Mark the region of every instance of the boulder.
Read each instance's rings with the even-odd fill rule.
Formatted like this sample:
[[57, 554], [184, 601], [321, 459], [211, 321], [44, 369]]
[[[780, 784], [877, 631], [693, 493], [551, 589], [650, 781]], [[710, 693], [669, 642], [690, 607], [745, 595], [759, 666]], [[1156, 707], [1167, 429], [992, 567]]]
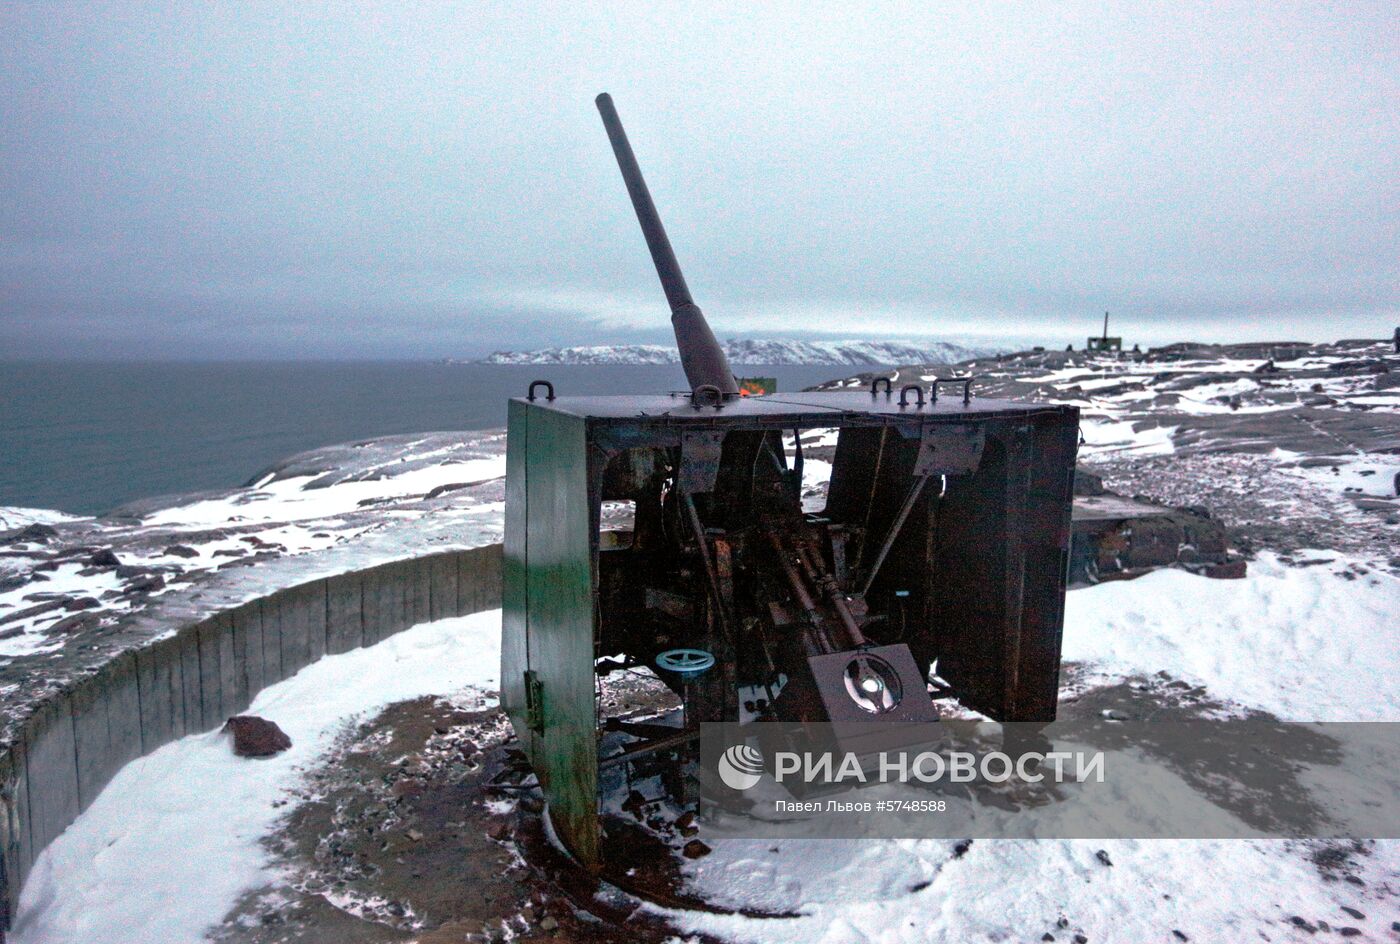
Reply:
[[165, 587], [164, 577], [159, 574], [152, 574], [132, 581], [123, 588], [122, 595], [134, 595], [152, 593]]
[[233, 734], [233, 747], [235, 754], [241, 757], [266, 757], [275, 755], [291, 747], [292, 743], [288, 735], [274, 722], [255, 716], [232, 716], [223, 728]]
[[1107, 494], [1107, 490], [1104, 485], [1102, 477], [1088, 470], [1082, 466], [1076, 466], [1074, 478], [1073, 494], [1077, 496], [1098, 496]]
[[88, 559], [87, 563], [94, 567], [116, 567], [121, 565], [121, 561], [111, 549], [104, 548], [93, 553]]

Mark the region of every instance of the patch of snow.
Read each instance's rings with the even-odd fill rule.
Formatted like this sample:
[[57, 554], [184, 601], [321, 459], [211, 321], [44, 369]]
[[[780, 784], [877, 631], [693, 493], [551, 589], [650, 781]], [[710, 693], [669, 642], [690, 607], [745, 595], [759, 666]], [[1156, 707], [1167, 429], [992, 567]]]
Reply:
[[1081, 426], [1084, 442], [1080, 449], [1080, 457], [1091, 457], [1106, 453], [1133, 453], [1139, 455], [1166, 455], [1174, 452], [1172, 436], [1177, 426], [1157, 423], [1137, 422], [1081, 416]]
[[309, 488], [319, 476], [305, 475], [268, 482], [251, 491], [240, 491], [232, 496], [180, 505], [157, 511], [144, 520], [152, 527], [215, 527], [226, 524], [265, 521], [292, 521], [327, 517], [358, 510], [363, 507], [362, 502], [422, 495], [439, 486], [487, 480], [504, 476], [505, 460], [501, 458], [479, 459], [425, 466], [392, 476], [386, 475], [369, 479], [340, 481], [329, 487]]
[[1400, 577], [1373, 571], [1357, 576], [1368, 565], [1340, 554], [1319, 552], [1316, 566], [1289, 566], [1271, 553], [1260, 554], [1243, 580], [1212, 580], [1168, 568], [1131, 581], [1110, 582], [1067, 594], [1063, 659], [1087, 664], [1106, 681], [1164, 671], [1176, 678], [1206, 686], [1212, 697], [1267, 711], [1287, 721], [1400, 721], [1400, 683], [1377, 684], [1376, 672], [1394, 664], [1396, 614], [1400, 612]]
[[[1039, 941], [1045, 933], [1068, 943], [1081, 933], [1091, 942], [1175, 941], [1174, 929], [1192, 941], [1311, 940], [1287, 922], [1294, 914], [1325, 918], [1335, 927], [1357, 923], [1340, 910], [1344, 904], [1370, 913], [1372, 929], [1395, 916], [1371, 907], [1356, 888], [1341, 882], [1324, 883], [1297, 843], [1273, 841], [1116, 840], [1112, 841], [978, 840], [957, 857], [952, 840], [737, 840], [720, 843], [691, 873], [705, 891], [723, 891], [755, 907], [799, 911], [798, 919], [778, 920], [686, 912], [669, 914], [685, 928], [736, 941], [762, 941], [768, 944], [925, 944], [972, 941]], [[1400, 843], [1377, 843], [1373, 862], [1366, 863], [1374, 881], [1382, 882], [1400, 859]], [[1114, 864], [1107, 868], [1096, 855], [1102, 849]]]
[[1283, 467], [1288, 474], [1295, 475], [1339, 492], [1386, 498], [1396, 498], [1396, 478], [1400, 475], [1400, 458], [1373, 454], [1364, 454], [1356, 457], [1336, 457], [1334, 466], [1298, 466], [1291, 468]]
[[80, 516], [71, 515], [57, 510], [7, 506], [0, 506], [0, 531], [26, 527], [32, 524], [54, 524], [68, 521], [81, 520]]

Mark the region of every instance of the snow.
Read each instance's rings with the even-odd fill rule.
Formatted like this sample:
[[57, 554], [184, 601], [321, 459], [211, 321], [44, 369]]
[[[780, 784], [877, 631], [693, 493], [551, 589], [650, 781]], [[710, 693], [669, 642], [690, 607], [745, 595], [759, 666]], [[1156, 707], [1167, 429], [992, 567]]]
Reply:
[[[796, 920], [767, 920], [688, 913], [677, 915], [685, 928], [738, 941], [760, 940], [772, 944], [891, 944], [902, 942], [1039, 941], [1046, 932], [1066, 943], [1082, 932], [1089, 941], [1119, 944], [1175, 940], [1170, 931], [1179, 930], [1192, 941], [1217, 943], [1253, 940], [1288, 941], [1310, 939], [1283, 924], [1293, 915], [1324, 916], [1334, 927], [1355, 923], [1339, 907], [1361, 903], [1373, 929], [1387, 917], [1364, 905], [1350, 885], [1320, 882], [1315, 867], [1286, 841], [976, 841], [957, 859], [951, 842], [943, 840], [762, 842], [723, 842], [705, 859], [697, 877], [707, 887], [734, 890], [756, 905], [801, 911]], [[1115, 865], [1107, 868], [1095, 856], [1102, 849]]]
[[[737, 941], [792, 942], [881, 942], [1035, 941], [1048, 932], [1063, 942], [1082, 932], [1091, 942], [1171, 941], [1174, 928], [1193, 941], [1306, 940], [1313, 936], [1287, 923], [1294, 915], [1340, 927], [1385, 928], [1400, 912], [1384, 890], [1400, 867], [1400, 842], [1378, 841], [1369, 857], [1355, 857], [1364, 881], [1383, 897], [1369, 900], [1358, 886], [1321, 879], [1307, 843], [1282, 840], [975, 840], [961, 857], [946, 840], [728, 839], [712, 843], [712, 854], [684, 867], [697, 893], [732, 907], [801, 913], [791, 921], [668, 911], [683, 928]], [[1285, 720], [1400, 721], [1400, 687], [1373, 671], [1395, 661], [1394, 614], [1400, 611], [1400, 579], [1384, 574], [1356, 574], [1366, 563], [1318, 551], [1315, 566], [1289, 567], [1271, 554], [1261, 555], [1244, 580], [1211, 580], [1169, 569], [1133, 581], [1102, 584], [1067, 594], [1064, 659], [1084, 663], [1096, 681], [1107, 684], [1160, 671], [1206, 686], [1212, 698], [1273, 712]], [[1340, 910], [1345, 904], [1370, 916], [1364, 923]], [[1107, 852], [1113, 868], [1097, 860], [1098, 850]]]
[[293, 747], [277, 757], [252, 761], [234, 756], [228, 735], [215, 732], [184, 737], [123, 768], [81, 817], [40, 854], [23, 892], [16, 925], [9, 939], [14, 944], [135, 944], [196, 942], [231, 909], [240, 894], [267, 881], [268, 857], [260, 842], [279, 821], [304, 769], [324, 753], [344, 727], [392, 703], [428, 695], [445, 695], [469, 686], [484, 690], [496, 687], [501, 613], [493, 611], [413, 627], [374, 646], [323, 659], [259, 694], [248, 712], [277, 722], [292, 739]]
[[[931, 363], [949, 364], [995, 354], [993, 349], [942, 341], [869, 341], [851, 340], [803, 341], [768, 339], [731, 339], [721, 342], [731, 365], [844, 365], [859, 366]], [[483, 359], [485, 363], [508, 364], [663, 364], [680, 362], [676, 348], [657, 345], [610, 345], [606, 346], [581, 346], [524, 351], [498, 351]]]
[[149, 516], [145, 524], [154, 527], [210, 528], [234, 522], [285, 521], [324, 518], [357, 510], [366, 501], [392, 499], [425, 494], [437, 486], [481, 481], [504, 476], [506, 460], [502, 457], [454, 462], [428, 466], [391, 477], [343, 481], [329, 487], [309, 487], [319, 476], [311, 475], [286, 478], [261, 484], [250, 490], [242, 490], [227, 498], [212, 499], [164, 509]]
[[78, 517], [60, 511], [49, 509], [40, 509], [11, 506], [2, 506], [0, 510], [0, 531], [22, 528], [34, 524], [52, 524], [65, 521], [79, 520]]
[[1207, 580], [1179, 570], [1160, 570], [1130, 582], [1109, 582], [1067, 595], [1063, 651], [1065, 661], [1087, 663], [1105, 680], [1162, 672], [1205, 687], [1215, 696], [1292, 721], [1400, 721], [1400, 684], [1377, 684], [1372, 667], [1393, 665], [1396, 653], [1395, 619], [1400, 610], [1400, 577], [1369, 570], [1368, 563], [1330, 552], [1317, 552], [1315, 566], [1289, 566], [1271, 553], [1260, 554], [1244, 580]]
[[1397, 477], [1400, 473], [1400, 459], [1391, 456], [1363, 454], [1349, 457], [1335, 457], [1330, 465], [1295, 466], [1291, 468], [1284, 465], [1287, 473], [1340, 492], [1382, 498], [1395, 498]]
[[1139, 455], [1165, 455], [1174, 452], [1173, 435], [1177, 427], [1150, 421], [1136, 422], [1083, 416], [1080, 424], [1083, 441], [1080, 451], [1081, 457], [1093, 457], [1100, 454], [1128, 452]]
[[[436, 549], [479, 546], [499, 539], [501, 520], [500, 483], [504, 473], [504, 436], [499, 430], [473, 433], [430, 433], [388, 437], [310, 451], [277, 463], [246, 487], [190, 496], [173, 496], [132, 503], [109, 516], [94, 519], [25, 510], [25, 520], [49, 515], [60, 535], [47, 540], [8, 544], [0, 568], [0, 662], [81, 644], [82, 633], [45, 632], [72, 611], [54, 610], [34, 616], [14, 616], [46, 599], [88, 597], [86, 614], [108, 625], [120, 616], [213, 587], [237, 585], [244, 600], [317, 576], [326, 576]], [[94, 548], [112, 549], [127, 572], [91, 567], [88, 560]], [[140, 579], [158, 573], [166, 586], [152, 591], [124, 593], [128, 581]]]

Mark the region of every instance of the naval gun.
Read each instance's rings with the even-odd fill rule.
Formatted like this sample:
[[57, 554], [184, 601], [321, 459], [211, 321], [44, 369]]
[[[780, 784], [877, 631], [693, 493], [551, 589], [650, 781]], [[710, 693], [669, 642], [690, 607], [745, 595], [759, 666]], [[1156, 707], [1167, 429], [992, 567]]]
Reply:
[[[689, 391], [637, 396], [559, 396], [546, 380], [509, 402], [503, 586], [502, 704], [543, 790], [553, 831], [579, 863], [601, 868], [599, 766], [686, 746], [704, 722], [735, 722], [746, 716], [785, 721], [931, 721], [938, 717], [935, 699], [951, 698], [996, 720], [1049, 722], [1055, 719], [1078, 419], [1075, 406], [977, 398], [968, 376], [895, 385], [884, 377], [867, 387], [743, 397], [723, 351], [691, 295], [610, 96], [596, 101], [670, 309]], [[599, 698], [600, 679], [613, 671], [651, 669], [684, 704], [681, 726], [629, 721]], [[803, 437], [817, 429], [835, 437], [825, 506], [815, 511], [803, 507]], [[605, 527], [604, 510], [630, 509], [627, 528]], [[744, 705], [740, 690], [768, 694]]]

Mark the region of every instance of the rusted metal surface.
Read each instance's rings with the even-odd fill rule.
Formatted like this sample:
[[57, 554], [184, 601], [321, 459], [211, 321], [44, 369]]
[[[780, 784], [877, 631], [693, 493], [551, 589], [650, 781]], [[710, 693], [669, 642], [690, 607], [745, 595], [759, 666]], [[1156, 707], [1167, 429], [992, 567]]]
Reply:
[[715, 338], [700, 309], [693, 300], [610, 96], [605, 93], [597, 97], [596, 102], [672, 313], [672, 318], [683, 368], [693, 390], [707, 385], [716, 387], [723, 396], [738, 396], [739, 389], [725, 354]]
[[[672, 412], [649, 414], [644, 405], [670, 398], [565, 398], [512, 401], [512, 449], [508, 492], [506, 632], [528, 637], [506, 641], [505, 702], [554, 810], [573, 810], [574, 822], [556, 829], [597, 839], [582, 822], [596, 810], [596, 796], [582, 792], [598, 762], [598, 733], [608, 719], [594, 715], [593, 674], [609, 670], [594, 655], [623, 656], [627, 664], [654, 666], [658, 652], [682, 646], [714, 653], [717, 667], [693, 683], [656, 672], [686, 702], [688, 722], [738, 720], [740, 684], [772, 692], [764, 710], [783, 719], [830, 719], [837, 705], [854, 717], [870, 716], [852, 700], [848, 683], [875, 682], [888, 670], [902, 716], [934, 718], [927, 677], [934, 661], [951, 697], [1001, 720], [1054, 720], [1077, 430], [1074, 407], [976, 401], [967, 409], [950, 397], [914, 413], [864, 393], [794, 394], [792, 403], [735, 400], [698, 412], [685, 400]], [[827, 507], [806, 513], [779, 430], [838, 429]], [[598, 532], [603, 502], [630, 502], [634, 510], [631, 532], [603, 543]], [[543, 689], [543, 735], [525, 724], [522, 679], [526, 670], [537, 672]], [[639, 755], [668, 749], [643, 737], [632, 749]], [[597, 865], [585, 850], [565, 839], [579, 860]], [[561, 707], [560, 680], [571, 694]], [[597, 574], [586, 595], [584, 575]], [[576, 577], [560, 581], [560, 566]]]

